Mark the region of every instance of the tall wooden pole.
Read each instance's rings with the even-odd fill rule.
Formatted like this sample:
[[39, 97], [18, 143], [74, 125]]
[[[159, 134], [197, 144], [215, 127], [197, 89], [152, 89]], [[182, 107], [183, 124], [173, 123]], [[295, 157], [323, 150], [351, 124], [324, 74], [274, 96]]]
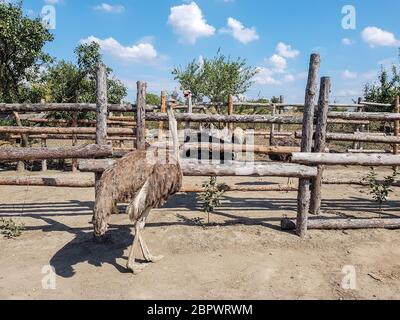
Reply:
[[[166, 112], [167, 114], [167, 91], [162, 91], [161, 94], [161, 113], [165, 114]], [[159, 141], [163, 141], [164, 131], [164, 123], [165, 122], [161, 121], [159, 123], [159, 132], [158, 139]]]
[[[394, 122], [394, 136], [398, 137], [400, 134], [400, 120], [399, 122], [398, 120]], [[394, 112], [396, 113], [400, 113], [400, 96], [398, 96], [397, 98], [396, 96]], [[400, 146], [396, 144], [395, 146], [394, 144], [394, 154], [396, 155], [400, 153]]]
[[[282, 104], [286, 103], [285, 102], [284, 96], [282, 94], [279, 99], [279, 102]], [[282, 130], [282, 124], [278, 124], [278, 132], [281, 132]], [[283, 107], [280, 107], [279, 110], [279, 115], [281, 115], [283, 110]]]
[[[270, 138], [270, 143], [271, 147], [274, 139], [275, 134], [274, 136], [275, 130], [275, 124], [273, 124], [271, 125]], [[273, 117], [276, 116], [276, 106], [274, 103], [272, 106], [272, 115]]]
[[[73, 112], [72, 117], [72, 127], [78, 127], [78, 114], [77, 112]], [[74, 173], [78, 171], [78, 164], [77, 159], [72, 159], [72, 170]], [[72, 146], [77, 146], [78, 142], [77, 135], [73, 135], [72, 144]]]
[[[311, 54], [308, 79], [305, 98], [303, 125], [303, 130], [302, 128], [303, 135], [301, 145], [301, 152], [312, 152], [313, 132], [314, 112], [317, 89], [317, 81], [320, 65], [320, 54]], [[309, 179], [299, 179], [298, 204], [298, 209], [296, 229], [296, 233], [301, 237], [305, 237], [307, 232], [308, 215], [309, 211], [310, 197], [310, 185], [311, 183]]]
[[145, 127], [146, 129], [145, 121], [146, 113], [145, 115], [146, 99], [146, 90], [147, 84], [144, 82], [138, 81], [137, 84], [137, 117], [136, 122], [137, 126], [136, 131], [136, 148], [139, 150], [145, 150], [146, 146], [145, 133]]
[[[316, 153], [324, 153], [326, 149], [326, 140], [329, 106], [329, 98], [331, 87], [331, 81], [329, 77], [323, 77], [321, 79], [319, 101], [318, 105], [317, 122], [316, 130], [315, 135], [315, 144], [314, 148]], [[322, 166], [318, 166], [318, 175], [313, 181], [311, 188], [311, 194], [310, 213], [313, 214], [318, 215], [320, 212], [322, 197], [321, 195], [322, 191], [322, 182], [323, 176], [324, 166], [320, 165]]]
[[[228, 115], [233, 115], [233, 96], [231, 95], [229, 95], [228, 100]], [[232, 123], [231, 122], [228, 126], [230, 132], [233, 132], [234, 128], [234, 124]]]
[[[96, 144], [103, 146], [108, 144], [107, 135], [107, 114], [108, 110], [107, 83], [107, 75], [105, 66], [101, 63], [97, 64], [96, 85], [96, 108], [97, 106], [96, 115]], [[102, 175], [101, 173], [95, 173], [95, 186], [96, 198], [99, 183]]]

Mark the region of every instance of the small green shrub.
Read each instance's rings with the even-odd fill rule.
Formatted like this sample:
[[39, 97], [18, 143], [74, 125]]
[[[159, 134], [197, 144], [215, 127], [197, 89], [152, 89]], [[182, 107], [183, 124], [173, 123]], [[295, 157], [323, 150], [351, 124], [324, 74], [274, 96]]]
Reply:
[[22, 232], [25, 228], [24, 224], [19, 224], [12, 220], [13, 219], [8, 219], [0, 218], [0, 234], [2, 234], [5, 238], [9, 239], [19, 237], [22, 233]]
[[384, 178], [384, 180], [378, 180], [378, 176], [374, 168], [372, 168], [366, 179], [368, 181], [370, 189], [371, 189], [370, 193], [375, 201], [379, 206], [380, 213], [382, 213], [382, 208], [383, 204], [387, 201], [389, 194], [393, 192], [392, 186], [396, 179], [399, 173], [394, 169], [392, 174]]
[[203, 204], [203, 210], [207, 215], [207, 224], [210, 224], [210, 213], [213, 213], [220, 204], [222, 198], [226, 191], [226, 185], [217, 183], [217, 177], [211, 177], [209, 181], [204, 183], [202, 187], [206, 190], [197, 196], [199, 197]]

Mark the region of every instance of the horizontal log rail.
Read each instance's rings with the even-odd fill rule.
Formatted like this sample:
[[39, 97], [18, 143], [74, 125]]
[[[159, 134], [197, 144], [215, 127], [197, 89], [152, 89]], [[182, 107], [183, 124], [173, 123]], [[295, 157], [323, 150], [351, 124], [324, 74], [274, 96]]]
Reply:
[[380, 113], [360, 112], [329, 112], [328, 117], [332, 119], [354, 120], [364, 120], [373, 121], [392, 122], [398, 120], [400, 120], [400, 114], [392, 113]]
[[[36, 113], [41, 112], [61, 111], [74, 112], [96, 112], [96, 104], [84, 103], [55, 103], [21, 104], [8, 104], [0, 103], [0, 112], [32, 112]], [[132, 104], [108, 104], [108, 112], [136, 112], [136, 105]], [[160, 107], [157, 106], [147, 105], [146, 108], [147, 111], [152, 111]]]
[[100, 158], [109, 157], [113, 155], [112, 146], [87, 145], [89, 146], [77, 147], [71, 147], [49, 148], [0, 148], [0, 161], [19, 161], [55, 159], [74, 159], [81, 158], [79, 159]]
[[[60, 125], [72, 125], [74, 121], [73, 120], [51, 119], [42, 119], [28, 118], [27, 121], [33, 123], [39, 124]], [[111, 125], [119, 125], [124, 126], [135, 127], [135, 122], [131, 121], [126, 121], [108, 120], [107, 123]], [[96, 120], [78, 120], [75, 122], [79, 125], [85, 125], [96, 126]]]
[[[29, 135], [28, 138], [34, 140], [40, 139], [55, 140], [71, 140], [75, 137], [72, 135], [60, 135], [41, 134], [37, 135]], [[113, 141], [132, 141], [136, 140], [136, 137], [130, 136], [124, 136], [126, 137], [118, 136], [109, 136], [106, 140]], [[80, 135], [76, 136], [77, 141], [78, 140], [87, 141], [93, 141], [97, 138], [96, 137], [95, 135]], [[14, 140], [16, 139], [20, 139], [21, 137], [17, 135], [11, 135], [10, 138]]]
[[[95, 187], [95, 183], [94, 179], [51, 178], [33, 177], [0, 177], [0, 186], [25, 186], [44, 187], [67, 188], [91, 188]], [[286, 192], [297, 191], [297, 187], [288, 185], [277, 185], [255, 186], [242, 186], [232, 185], [234, 186], [225, 185], [222, 189], [226, 192], [265, 192], [282, 191]], [[200, 193], [206, 190], [200, 186], [183, 186], [180, 192], [183, 193]]]
[[[261, 176], [275, 177], [314, 178], [317, 174], [317, 168], [293, 164], [279, 163], [261, 163], [247, 164], [243, 162], [239, 162], [235, 161], [224, 164], [210, 164], [205, 162], [201, 163], [192, 161], [182, 161], [181, 165], [184, 176], [246, 176], [263, 177]], [[79, 170], [83, 172], [103, 172], [115, 163], [115, 161], [111, 159], [105, 159], [101, 160], [79, 160]]]
[[[331, 133], [327, 133], [326, 137], [328, 141], [333, 141], [356, 142], [365, 142], [387, 144], [400, 144], [400, 137], [392, 136], [383, 136], [379, 134], [375, 135], [359, 133], [353, 134]], [[302, 136], [302, 132], [296, 132], [295, 135], [299, 140]]]
[[369, 166], [400, 166], [400, 155], [382, 154], [339, 154], [317, 153], [292, 153], [292, 163], [307, 165], [346, 165]]
[[300, 147], [289, 147], [271, 146], [269, 147], [257, 145], [252, 145], [228, 144], [221, 144], [202, 142], [204, 143], [187, 143], [181, 146], [181, 150], [186, 151], [200, 149], [203, 151], [215, 152], [228, 153], [251, 152], [259, 154], [290, 154], [294, 152], [300, 152]]
[[[272, 123], [281, 124], [302, 124], [302, 117], [282, 116], [251, 115], [215, 115], [193, 114], [182, 113], [180, 114], [176, 114], [176, 120], [179, 122], [211, 123], [259, 123], [274, 124]], [[161, 113], [146, 113], [146, 121], [163, 121], [165, 122], [169, 120], [167, 114]]]
[[[96, 128], [68, 127], [14, 127], [8, 126], [6, 127], [0, 127], [0, 133], [7, 134], [59, 134], [69, 135], [70, 134], [74, 135], [75, 134], [79, 135], [92, 134], [96, 134]], [[110, 135], [124, 135], [131, 136], [135, 135], [135, 130], [128, 128], [109, 128], [106, 132]]]
[[[308, 219], [308, 229], [324, 230], [328, 230], [363, 229], [400, 229], [400, 219], [392, 218], [386, 219]], [[281, 229], [287, 231], [296, 229], [296, 221], [288, 219], [281, 220]]]

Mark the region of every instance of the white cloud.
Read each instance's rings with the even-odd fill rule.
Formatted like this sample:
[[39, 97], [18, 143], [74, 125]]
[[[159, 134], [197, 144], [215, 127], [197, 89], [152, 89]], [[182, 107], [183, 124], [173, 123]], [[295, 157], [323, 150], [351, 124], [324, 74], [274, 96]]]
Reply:
[[148, 43], [140, 43], [136, 45], [129, 46], [125, 46], [121, 45], [118, 41], [111, 37], [103, 40], [95, 37], [91, 36], [86, 39], [82, 40], [81, 39], [81, 43], [95, 42], [99, 44], [104, 52], [109, 54], [112, 56], [124, 61], [133, 62], [140, 62], [153, 60], [157, 58], [158, 54], [156, 50], [152, 44]]
[[396, 46], [400, 45], [400, 41], [397, 39], [393, 33], [386, 31], [376, 27], [366, 27], [362, 32], [362, 39], [373, 48], [373, 47], [380, 46]]
[[341, 41], [342, 44], [348, 46], [352, 45], [353, 43], [353, 41], [352, 40], [347, 38], [343, 38]]
[[357, 72], [353, 72], [347, 69], [346, 70], [342, 72], [342, 77], [346, 79], [356, 79], [358, 78], [358, 74]]
[[51, 4], [55, 5], [53, 4], [58, 4], [62, 2], [64, 0], [45, 0], [44, 2], [47, 4]]
[[287, 63], [286, 59], [276, 54], [273, 55], [273, 56], [269, 58], [269, 62], [272, 66], [276, 72], [283, 72], [287, 67]]
[[175, 33], [180, 36], [180, 41], [186, 43], [195, 44], [198, 38], [205, 37], [209, 37], [215, 35], [215, 28], [207, 23], [199, 6], [194, 2], [189, 3], [191, 4], [184, 4], [177, 6], [171, 8], [171, 12], [169, 17], [168, 22], [172, 26]]
[[290, 74], [286, 74], [284, 78], [284, 81], [287, 82], [293, 82], [295, 79], [294, 75]]
[[229, 17], [227, 23], [227, 28], [222, 28], [220, 31], [224, 33], [228, 33], [232, 35], [235, 39], [244, 44], [246, 44], [255, 41], [259, 39], [259, 35], [258, 35], [256, 30], [255, 27], [247, 28], [239, 21], [231, 17]]
[[266, 85], [278, 85], [282, 83], [273, 77], [274, 73], [272, 70], [264, 67], [260, 67], [258, 68], [257, 69], [258, 73], [257, 74], [254, 78], [254, 80], [257, 84]]
[[285, 58], [293, 58], [297, 57], [300, 53], [300, 51], [298, 50], [292, 49], [292, 45], [288, 45], [282, 42], [281, 42], [277, 44], [276, 50], [279, 55]]
[[94, 7], [95, 10], [104, 12], [109, 13], [121, 13], [125, 11], [125, 7], [122, 5], [111, 5], [107, 3], [103, 3], [99, 5]]

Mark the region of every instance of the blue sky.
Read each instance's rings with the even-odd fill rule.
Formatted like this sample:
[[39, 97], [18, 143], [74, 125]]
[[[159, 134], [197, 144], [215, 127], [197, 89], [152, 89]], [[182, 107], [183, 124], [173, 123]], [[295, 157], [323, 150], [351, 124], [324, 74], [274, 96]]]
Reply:
[[[148, 81], [149, 91], [157, 93], [164, 89], [172, 90], [177, 86], [170, 73], [173, 66], [184, 65], [195, 58], [214, 56], [219, 47], [226, 56], [246, 58], [250, 65], [258, 67], [260, 71], [254, 86], [246, 95], [250, 98], [260, 96], [269, 98], [274, 95], [284, 95], [287, 101], [300, 103], [304, 98], [305, 79], [310, 53], [319, 52], [322, 58], [321, 76], [331, 76], [333, 81], [333, 97], [339, 102], [346, 102], [361, 95], [363, 84], [374, 80], [382, 63], [386, 65], [396, 62], [400, 45], [400, 1], [396, 0], [281, 0], [277, 1], [263, 0], [211, 0], [181, 1], [104, 0], [24, 0], [26, 14], [39, 15], [44, 5], [54, 5], [56, 16], [55, 41], [47, 46], [46, 50], [59, 59], [74, 60], [73, 50], [80, 41], [91, 39], [99, 42], [102, 46], [105, 61], [129, 89], [129, 99], [134, 101], [136, 80]], [[346, 10], [342, 12], [345, 5], [351, 5], [355, 12]], [[345, 29], [342, 25], [342, 19], [353, 28]], [[346, 19], [348, 13], [351, 20]]]

